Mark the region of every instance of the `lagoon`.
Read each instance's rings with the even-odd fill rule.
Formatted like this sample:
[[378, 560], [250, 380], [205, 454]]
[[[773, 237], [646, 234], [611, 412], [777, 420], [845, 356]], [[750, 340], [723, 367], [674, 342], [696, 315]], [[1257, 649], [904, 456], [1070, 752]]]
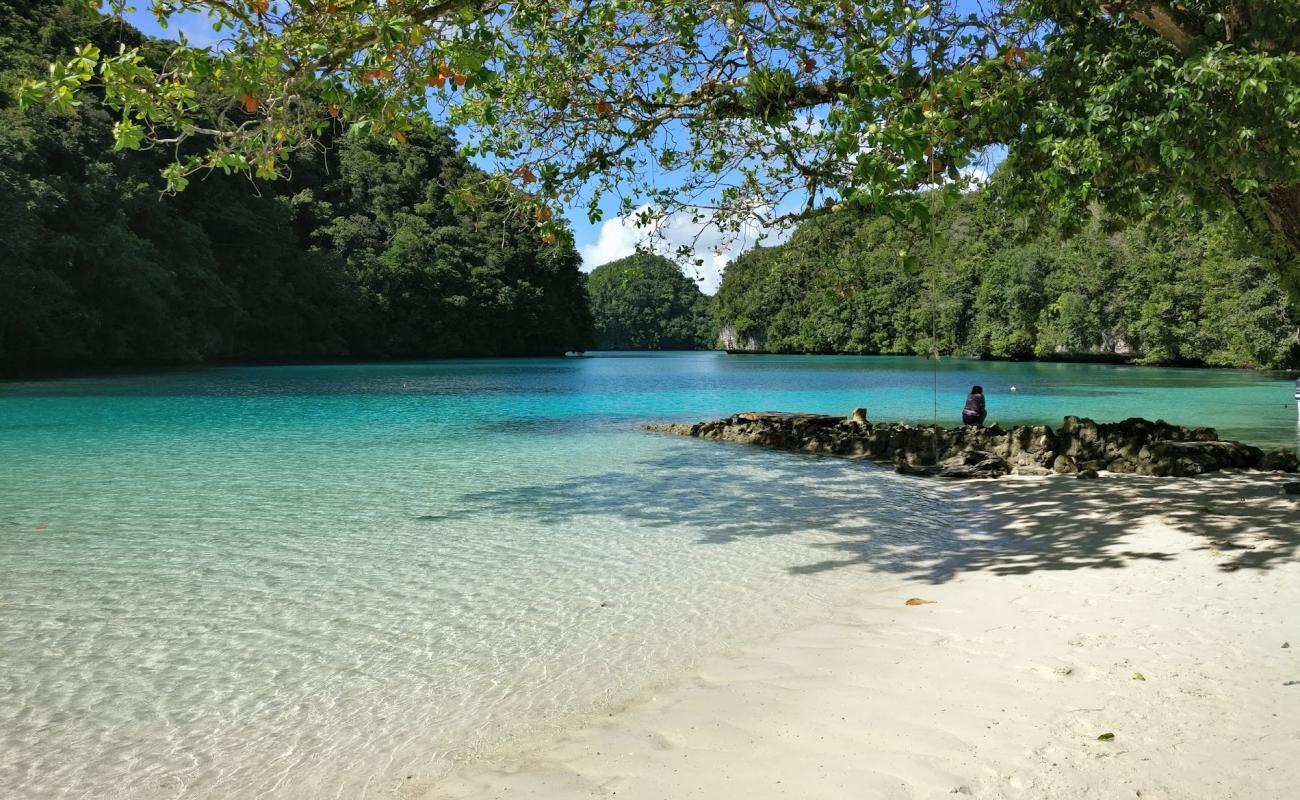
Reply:
[[[866, 405], [872, 418], [955, 424], [969, 384], [987, 387], [991, 421], [1057, 423], [1067, 412], [1109, 421], [1136, 415], [1219, 428], [1223, 435], [1262, 446], [1295, 445], [1297, 432], [1291, 380], [1279, 373], [893, 358], [689, 354], [596, 354], [589, 358], [184, 369], [57, 377], [0, 384], [0, 791], [4, 797], [352, 797], [434, 779], [451, 767], [619, 703], [708, 654], [811, 618], [864, 585], [909, 577], [924, 553], [946, 545], [956, 509], [924, 484], [867, 464], [713, 445], [641, 432], [642, 421], [706, 419], [752, 409], [841, 413]], [[847, 534], [872, 541], [872, 558], [839, 566], [833, 546]]]

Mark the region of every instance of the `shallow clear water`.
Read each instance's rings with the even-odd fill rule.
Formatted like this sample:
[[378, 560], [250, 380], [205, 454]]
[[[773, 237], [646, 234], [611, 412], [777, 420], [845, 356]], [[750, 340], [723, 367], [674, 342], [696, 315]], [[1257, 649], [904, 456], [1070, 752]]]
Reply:
[[845, 412], [865, 404], [874, 419], [930, 419], [937, 379], [941, 422], [954, 422], [969, 383], [988, 387], [992, 419], [1054, 422], [1067, 412], [1112, 419], [1138, 415], [1219, 427], [1223, 433], [1262, 445], [1294, 444], [1297, 427], [1289, 380], [1278, 374], [945, 361], [818, 357], [731, 357], [710, 353], [547, 360], [198, 369], [0, 383], [0, 797], [356, 797], [435, 776], [452, 762], [631, 695], [702, 654], [794, 623], [850, 592], [915, 570], [944, 541], [953, 510], [921, 484], [867, 464], [728, 447], [643, 433], [636, 424], [647, 419], [698, 420], [751, 409]]

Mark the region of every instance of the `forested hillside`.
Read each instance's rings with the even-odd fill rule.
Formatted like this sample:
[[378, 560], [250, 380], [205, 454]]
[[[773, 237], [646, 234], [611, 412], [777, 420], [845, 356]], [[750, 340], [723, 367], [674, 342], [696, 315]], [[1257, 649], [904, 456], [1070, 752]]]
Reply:
[[591, 319], [574, 249], [542, 245], [529, 221], [515, 219], [499, 209], [454, 210], [444, 190], [467, 165], [447, 134], [398, 147], [363, 140], [328, 140], [328, 152], [296, 161], [291, 180], [254, 185], [244, 178], [212, 174], [178, 197], [160, 197], [159, 169], [170, 153], [112, 150], [112, 116], [91, 97], [70, 117], [17, 108], [12, 91], [21, 77], [42, 74], [51, 60], [67, 57], [73, 45], [90, 39], [106, 50], [144, 40], [137, 32], [84, 11], [80, 0], [0, 0], [0, 366], [184, 362], [214, 359], [271, 359], [558, 353], [590, 344]]
[[690, 278], [682, 274], [674, 263], [659, 255], [635, 254], [596, 268], [588, 277], [587, 283], [594, 320], [597, 346], [603, 349], [670, 350], [708, 349], [714, 345], [716, 338], [709, 310], [709, 299]]
[[[1173, 218], [1109, 233], [1087, 220], [1073, 236], [1050, 229], [1033, 238], [1023, 235], [1024, 220], [1011, 219], [981, 191], [966, 195], [956, 207], [940, 212], [933, 240], [914, 241], [910, 232], [885, 219], [865, 217], [848, 211], [827, 213], [802, 224], [785, 245], [749, 251], [727, 267], [713, 308], [727, 348], [778, 352], [924, 354], [935, 348], [945, 354], [1006, 358], [1118, 357], [1145, 363], [1201, 363], [1209, 365], [1274, 368], [1297, 363], [1300, 313], [1291, 305], [1264, 256], [1253, 252], [1233, 218]], [[919, 264], [905, 266], [898, 253], [906, 247], [920, 254]]]

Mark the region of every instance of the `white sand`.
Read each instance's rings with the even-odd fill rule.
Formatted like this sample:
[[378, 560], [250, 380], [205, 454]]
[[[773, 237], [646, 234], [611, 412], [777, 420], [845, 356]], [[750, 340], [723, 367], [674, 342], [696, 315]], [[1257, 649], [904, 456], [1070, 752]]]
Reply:
[[[925, 579], [872, 591], [822, 622], [702, 662], [690, 675], [604, 717], [508, 757], [462, 768], [426, 793], [429, 797], [458, 798], [898, 798], [953, 796], [1029, 798], [1250, 798], [1254, 800], [1300, 797], [1300, 682], [1300, 641], [1300, 499], [1279, 496], [1280, 476], [1222, 475], [1190, 481], [1126, 477], [1023, 479], [955, 488], [969, 513], [955, 523], [966, 540], [997, 533], [1001, 540], [956, 551]], [[934, 600], [935, 605], [905, 606], [910, 596]]]

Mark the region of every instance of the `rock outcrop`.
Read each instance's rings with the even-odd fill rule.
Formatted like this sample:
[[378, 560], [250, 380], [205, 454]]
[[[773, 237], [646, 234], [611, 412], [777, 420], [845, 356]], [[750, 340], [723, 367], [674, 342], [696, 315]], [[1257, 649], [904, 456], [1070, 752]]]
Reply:
[[742, 337], [734, 326], [728, 325], [722, 327], [718, 335], [718, 344], [729, 353], [750, 353], [755, 354], [765, 352], [766, 338], [763, 334]]
[[874, 423], [831, 415], [749, 412], [714, 421], [691, 424], [645, 425], [646, 429], [698, 438], [865, 459], [894, 464], [900, 472], [951, 478], [992, 477], [1008, 474], [1091, 474], [1099, 470], [1155, 476], [1190, 476], [1227, 468], [1268, 469], [1291, 472], [1298, 470], [1295, 452], [1282, 449], [1266, 454], [1257, 447], [1220, 439], [1213, 428], [1190, 428], [1136, 418], [1116, 423], [1100, 423], [1071, 416], [1057, 430], [1043, 424], [1005, 429], [1000, 426], [947, 428], [899, 423]]

